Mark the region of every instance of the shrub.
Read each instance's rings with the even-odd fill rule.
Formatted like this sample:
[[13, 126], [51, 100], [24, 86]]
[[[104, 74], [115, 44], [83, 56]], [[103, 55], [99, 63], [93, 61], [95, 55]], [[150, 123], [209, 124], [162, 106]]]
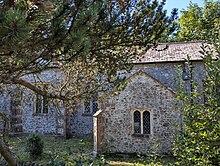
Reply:
[[43, 149], [44, 145], [43, 141], [39, 135], [34, 134], [30, 136], [29, 135], [27, 142], [27, 151], [28, 151], [30, 156], [32, 157], [36, 157], [40, 156], [43, 152]]

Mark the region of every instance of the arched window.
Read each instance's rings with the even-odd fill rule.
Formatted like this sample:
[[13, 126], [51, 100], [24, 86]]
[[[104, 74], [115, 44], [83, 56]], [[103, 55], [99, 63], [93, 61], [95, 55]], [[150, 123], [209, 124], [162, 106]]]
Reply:
[[150, 134], [150, 112], [148, 111], [144, 111], [143, 114], [143, 134]]
[[135, 110], [133, 114], [133, 130], [134, 134], [151, 134], [151, 127], [150, 116], [150, 112], [145, 110]]
[[141, 134], [141, 115], [139, 111], [135, 111], [134, 114], [134, 133], [139, 134]]

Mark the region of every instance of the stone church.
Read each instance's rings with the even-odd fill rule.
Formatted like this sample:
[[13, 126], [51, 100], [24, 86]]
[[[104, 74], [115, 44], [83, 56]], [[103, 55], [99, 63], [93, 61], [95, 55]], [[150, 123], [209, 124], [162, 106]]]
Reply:
[[[178, 88], [178, 80], [180, 79], [177, 73], [177, 65], [186, 75], [185, 62], [188, 55], [192, 66], [193, 79], [201, 85], [204, 78], [204, 68], [202, 58], [199, 52], [201, 46], [201, 42], [188, 42], [184, 43], [175, 43], [163, 44], [151, 49], [145, 54], [136, 58], [133, 62], [134, 66], [131, 72], [126, 75], [126, 86], [122, 91], [107, 95], [98, 100], [98, 96], [94, 96], [91, 100], [84, 102], [79, 102], [70, 113], [67, 113], [64, 103], [59, 103], [59, 107], [56, 107], [44, 97], [34, 94], [30, 91], [26, 90], [21, 95], [14, 90], [9, 94], [2, 91], [0, 95], [0, 111], [6, 113], [10, 119], [10, 123], [5, 123], [3, 118], [0, 119], [0, 131], [9, 130], [12, 134], [27, 133], [38, 133], [54, 135], [81, 137], [82, 138], [93, 138], [94, 142], [94, 153], [105, 152], [136, 153], [144, 153], [148, 150], [152, 150], [155, 144], [157, 144], [159, 153], [167, 154], [172, 152], [172, 143], [175, 136], [178, 132], [184, 128], [181, 114], [177, 108], [179, 102], [176, 98], [176, 92]], [[43, 78], [54, 77], [59, 77], [59, 73], [54, 71], [42, 75]], [[169, 46], [166, 50], [162, 48]], [[187, 92], [191, 88], [186, 88]], [[186, 79], [183, 81], [190, 81]]]

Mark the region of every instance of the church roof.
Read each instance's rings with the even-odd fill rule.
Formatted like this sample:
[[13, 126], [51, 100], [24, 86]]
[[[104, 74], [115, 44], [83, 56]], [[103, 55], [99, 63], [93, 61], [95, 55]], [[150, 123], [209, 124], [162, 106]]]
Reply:
[[183, 42], [179, 43], [172, 43], [160, 44], [155, 48], [150, 48], [144, 55], [138, 56], [133, 60], [133, 63], [137, 64], [140, 63], [148, 63], [167, 62], [171, 62], [184, 61], [188, 58], [186, 57], [189, 56], [191, 61], [192, 59], [193, 61], [198, 60], [202, 60], [202, 54], [198, 52], [201, 50], [202, 43], [200, 42]]

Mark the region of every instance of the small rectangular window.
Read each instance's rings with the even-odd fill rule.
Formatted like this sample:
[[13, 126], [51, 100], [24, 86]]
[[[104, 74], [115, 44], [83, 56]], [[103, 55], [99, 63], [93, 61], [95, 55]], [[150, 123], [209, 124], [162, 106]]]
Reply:
[[35, 113], [38, 114], [43, 114], [41, 113], [46, 114], [48, 113], [48, 98], [45, 96], [41, 96], [43, 95], [36, 94], [35, 97], [35, 103], [34, 101], [35, 107]]
[[98, 111], [98, 104], [97, 99], [98, 99], [97, 95], [93, 95], [93, 96], [87, 99], [85, 99], [84, 104], [84, 113], [86, 114], [90, 114], [91, 115]]

